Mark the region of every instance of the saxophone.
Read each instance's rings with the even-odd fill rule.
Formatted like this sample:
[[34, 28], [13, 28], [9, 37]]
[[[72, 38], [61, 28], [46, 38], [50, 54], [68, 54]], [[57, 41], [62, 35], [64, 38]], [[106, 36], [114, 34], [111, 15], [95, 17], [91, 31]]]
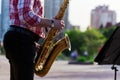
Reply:
[[[38, 52], [38, 54], [36, 58], [35, 59], [35, 74], [41, 77], [45, 76], [49, 71], [54, 61], [59, 53], [66, 49], [70, 49], [69, 50], [71, 49], [71, 44], [69, 38], [67, 34], [64, 35], [66, 36], [56, 42], [54, 42], [54, 38], [58, 35], [60, 31], [53, 28], [51, 28], [48, 33], [42, 45], [40, 50], [38, 50], [37, 54]], [[69, 2], [69, 0], [64, 0], [63, 4], [62, 4], [58, 13], [55, 17], [55, 19], [59, 19], [59, 20], [63, 18], [65, 12], [65, 8], [66, 9]]]

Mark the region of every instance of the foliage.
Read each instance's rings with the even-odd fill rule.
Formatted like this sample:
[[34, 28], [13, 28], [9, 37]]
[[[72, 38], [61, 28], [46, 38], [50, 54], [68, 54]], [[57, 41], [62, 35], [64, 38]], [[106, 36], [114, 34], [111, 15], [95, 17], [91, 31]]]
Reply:
[[108, 39], [116, 28], [116, 26], [114, 26], [107, 28], [102, 28], [98, 30]]
[[66, 31], [66, 32], [69, 36], [71, 43], [72, 48], [70, 52], [65, 51], [65, 53], [64, 51], [65, 55], [69, 56], [72, 51], [76, 49], [77, 50], [79, 55], [81, 56], [85, 55], [82, 53], [87, 50], [89, 54], [89, 57], [91, 55], [92, 56], [97, 53], [98, 49], [99, 46], [103, 44], [105, 44], [103, 43], [107, 40], [106, 39], [102, 33], [100, 33], [100, 31], [96, 29], [91, 29], [84, 32], [82, 32], [76, 29], [74, 29], [70, 31]]
[[57, 60], [69, 60], [69, 58], [62, 53], [59, 53], [56, 59]]
[[96, 29], [89, 29], [91, 30], [86, 30], [88, 31], [84, 32], [84, 43], [85, 41], [84, 46], [85, 49], [84, 50], [88, 51], [89, 55], [93, 55], [97, 53], [99, 46], [101, 46], [103, 44], [105, 44], [103, 43], [107, 40], [106, 39], [103, 34], [102, 34]]
[[87, 61], [86, 57], [82, 56], [80, 57], [78, 57], [77, 60], [79, 62], [86, 62]]
[[68, 35], [70, 39], [71, 44], [72, 48], [71, 46], [71, 51], [66, 50], [64, 51], [65, 55], [69, 56], [72, 51], [76, 49], [79, 51], [81, 45], [79, 44], [84, 43], [83, 40], [82, 35], [83, 37], [83, 33], [80, 31], [76, 29], [74, 29], [70, 31], [68, 29], [66, 32]]
[[0, 54], [4, 55], [5, 53], [3, 46], [0, 46]]

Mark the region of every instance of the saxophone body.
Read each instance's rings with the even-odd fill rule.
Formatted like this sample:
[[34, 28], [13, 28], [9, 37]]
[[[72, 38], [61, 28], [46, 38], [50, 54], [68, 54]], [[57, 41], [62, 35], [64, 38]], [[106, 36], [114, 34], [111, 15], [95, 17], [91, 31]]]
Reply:
[[[49, 71], [54, 61], [59, 53], [66, 49], [69, 49], [70, 51], [71, 47], [70, 41], [68, 35], [64, 35], [66, 36], [56, 42], [54, 42], [54, 38], [58, 35], [60, 31], [55, 29], [51, 28], [46, 37], [42, 45], [40, 50], [38, 50], [37, 54], [38, 52], [38, 54], [35, 60], [35, 74], [41, 77], [45, 76]], [[64, 15], [65, 10], [67, 7], [68, 2], [69, 4], [69, 0], [64, 0], [64, 1], [61, 7], [60, 8], [59, 12], [58, 13], [56, 17], [55, 15], [55, 19], [62, 19]]]

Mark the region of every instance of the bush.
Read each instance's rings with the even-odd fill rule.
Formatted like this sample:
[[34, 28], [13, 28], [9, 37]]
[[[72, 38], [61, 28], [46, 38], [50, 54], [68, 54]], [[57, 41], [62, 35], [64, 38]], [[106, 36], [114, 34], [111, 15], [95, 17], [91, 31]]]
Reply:
[[5, 50], [4, 50], [3, 46], [0, 46], [0, 54], [3, 55], [5, 54]]
[[68, 60], [69, 58], [62, 53], [59, 53], [56, 59], [57, 60]]
[[78, 57], [77, 60], [79, 62], [86, 62], [86, 60], [87, 62], [86, 57], [82, 56], [80, 57]]
[[94, 62], [94, 57], [90, 56], [81, 56], [77, 58], [77, 61], [80, 62]]

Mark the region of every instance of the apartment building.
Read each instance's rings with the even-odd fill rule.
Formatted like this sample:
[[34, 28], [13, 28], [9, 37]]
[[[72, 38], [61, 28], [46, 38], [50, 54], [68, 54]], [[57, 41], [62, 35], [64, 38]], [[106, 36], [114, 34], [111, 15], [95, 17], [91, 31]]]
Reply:
[[116, 12], [112, 10], [109, 10], [109, 6], [104, 5], [102, 6], [98, 6], [94, 9], [91, 11], [91, 27], [99, 28], [104, 27], [110, 27], [107, 25], [112, 25], [116, 24]]

